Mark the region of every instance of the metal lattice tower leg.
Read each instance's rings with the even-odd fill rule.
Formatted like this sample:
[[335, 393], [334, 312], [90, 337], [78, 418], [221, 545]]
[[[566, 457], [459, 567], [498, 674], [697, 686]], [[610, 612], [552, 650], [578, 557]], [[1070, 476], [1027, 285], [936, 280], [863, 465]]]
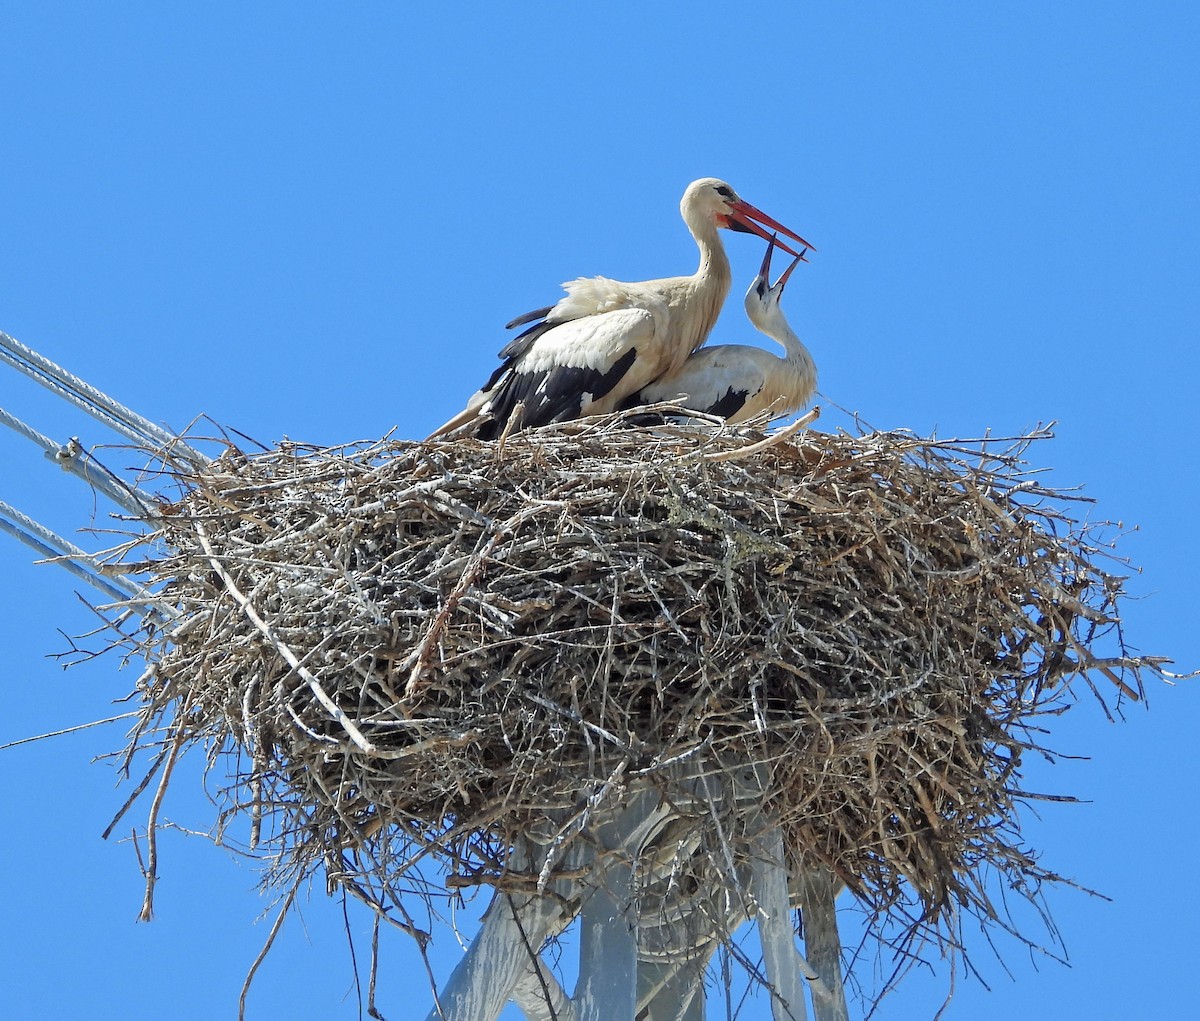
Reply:
[[[651, 788], [627, 797], [623, 805], [596, 811], [589, 836], [593, 843], [572, 846], [570, 867], [591, 869], [586, 881], [558, 881], [548, 895], [512, 898], [498, 893], [486, 915], [483, 929], [441, 993], [428, 1021], [493, 1021], [508, 1000], [516, 1002], [530, 1021], [703, 1021], [705, 1014], [704, 975], [715, 949], [747, 917], [758, 924], [774, 1021], [808, 1021], [807, 996], [811, 996], [815, 1021], [848, 1021], [840, 971], [840, 952], [833, 906], [838, 884], [825, 872], [790, 878], [781, 830], [765, 814], [748, 808], [745, 823], [755, 831], [753, 855], [738, 878], [746, 900], [698, 893], [647, 897], [658, 881], [646, 841], [671, 822]], [[562, 931], [573, 919], [576, 907], [581, 922], [579, 979], [573, 996], [568, 997], [538, 955], [542, 941]], [[800, 889], [809, 959], [800, 953], [791, 921], [793, 889]], [[536, 867], [541, 849], [529, 848], [520, 867]]]

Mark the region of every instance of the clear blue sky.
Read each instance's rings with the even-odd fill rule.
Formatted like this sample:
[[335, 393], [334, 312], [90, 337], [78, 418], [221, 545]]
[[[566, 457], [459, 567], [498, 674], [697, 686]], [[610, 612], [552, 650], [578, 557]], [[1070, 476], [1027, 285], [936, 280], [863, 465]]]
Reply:
[[[1010, 433], [1054, 418], [1059, 438], [1034, 452], [1060, 485], [1086, 485], [1097, 517], [1136, 526], [1121, 547], [1143, 569], [1125, 613], [1132, 643], [1196, 668], [1196, 392], [1200, 9], [1193, 3], [697, 3], [361, 5], [0, 3], [0, 326], [151, 417], [181, 429], [201, 413], [259, 438], [335, 442], [383, 435], [419, 438], [456, 410], [493, 367], [509, 317], [556, 299], [559, 281], [593, 272], [630, 280], [693, 270], [696, 255], [676, 210], [681, 189], [696, 176], [718, 175], [820, 249], [790, 284], [784, 305], [819, 362], [823, 396], [878, 425], [951, 435]], [[167, 835], [155, 922], [135, 925], [142, 887], [133, 848], [98, 836], [123, 798], [110, 764], [89, 761], [122, 742], [115, 727], [0, 752], [5, 799], [0, 980], [12, 1016], [207, 1019], [232, 1016], [242, 978], [265, 935], [254, 869], [200, 840]], [[1193, 1005], [1198, 896], [1189, 861], [1198, 837], [1193, 752], [1199, 717], [1195, 684], [1150, 689], [1150, 708], [1114, 725], [1088, 700], [1056, 725], [1051, 746], [1091, 760], [1031, 765], [1028, 786], [1086, 799], [1026, 816], [1023, 831], [1046, 865], [1112, 897], [1111, 903], [1063, 888], [1048, 897], [1073, 967], [1031, 957], [1005, 942], [1007, 973], [977, 936], [970, 946], [990, 988], [960, 973], [947, 1019], [1179, 1017]], [[69, 576], [1, 537], [4, 742], [109, 715], [138, 672], [108, 659], [63, 673], [50, 656], [93, 623]], [[316, 892], [265, 965], [250, 999], [252, 1018], [357, 1018], [339, 907]], [[92, 498], [7, 434], [0, 437], [0, 495], [68, 533], [92, 522]], [[395, 1021], [424, 1011], [424, 973], [398, 937], [386, 945], [379, 1007]], [[1, 402], [59, 437], [108, 438], [3, 370]], [[950, 976], [944, 967], [884, 1003], [879, 1019], [933, 1017]], [[168, 809], [182, 825], [201, 826], [208, 810], [191, 771]], [[739, 295], [762, 257], [757, 240], [728, 237]], [[728, 342], [752, 337], [735, 299], [716, 330]], [[444, 970], [459, 951], [443, 932], [434, 959]]]

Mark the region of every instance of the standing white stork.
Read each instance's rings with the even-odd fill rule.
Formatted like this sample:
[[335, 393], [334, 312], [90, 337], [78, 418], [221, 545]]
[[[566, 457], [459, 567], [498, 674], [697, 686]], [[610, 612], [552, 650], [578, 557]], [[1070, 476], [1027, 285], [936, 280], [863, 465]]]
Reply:
[[[707, 177], [690, 183], [680, 202], [681, 214], [700, 251], [700, 265], [695, 274], [628, 284], [603, 277], [581, 278], [562, 284], [568, 295], [555, 304], [513, 319], [506, 328], [531, 325], [499, 352], [502, 363], [464, 409], [430, 436], [438, 437], [482, 418], [475, 435], [492, 439], [508, 427], [519, 406], [523, 409], [510, 427], [520, 429], [613, 411], [622, 400], [661, 376], [674, 371], [707, 339], [730, 289], [730, 267], [717, 229], [727, 228], [771, 238], [761, 223], [810, 248], [807, 241], [740, 198], [726, 182]], [[777, 245], [793, 255], [800, 255], [778, 240]]]
[[681, 398], [685, 408], [725, 418], [730, 423], [741, 422], [769, 410], [774, 418], [796, 411], [811, 399], [817, 384], [817, 369], [807, 348], [790, 327], [779, 305], [784, 287], [803, 256], [798, 256], [772, 286], [770, 282], [770, 262], [777, 241], [771, 238], [759, 272], [745, 295], [745, 311], [756, 328], [783, 347], [787, 355], [783, 358], [760, 348], [742, 345], [719, 345], [702, 347], [691, 354], [677, 371], [665, 374], [622, 403], [625, 408]]

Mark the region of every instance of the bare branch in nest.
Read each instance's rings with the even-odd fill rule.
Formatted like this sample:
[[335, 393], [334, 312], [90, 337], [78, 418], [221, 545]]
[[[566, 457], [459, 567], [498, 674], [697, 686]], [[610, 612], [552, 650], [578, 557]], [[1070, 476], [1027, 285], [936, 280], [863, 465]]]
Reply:
[[[144, 643], [152, 663], [138, 735], [168, 734], [240, 756], [222, 826], [243, 814], [281, 886], [320, 868], [376, 908], [427, 895], [418, 864], [433, 856], [458, 880], [523, 892], [552, 877], [567, 843], [589, 839], [589, 807], [602, 791], [651, 785], [673, 814], [648, 866], [665, 883], [737, 884], [757, 845], [749, 820], [765, 813], [782, 829], [792, 874], [817, 871], [843, 882], [878, 918], [953, 940], [963, 911], [995, 923], [985, 875], [1025, 891], [1051, 878], [1020, 840], [1021, 756], [1038, 745], [1038, 719], [1072, 704], [1072, 679], [1115, 685], [1118, 701], [1139, 697], [1144, 673], [1160, 674], [1164, 659], [1130, 653], [1118, 628], [1122, 580], [1104, 571], [1104, 536], [1067, 511], [1076, 498], [1039, 486], [1024, 459], [1035, 436], [936, 441], [899, 433], [778, 435], [670, 424], [639, 430], [617, 415], [484, 441], [383, 442], [333, 450], [289, 445], [248, 456], [234, 450], [196, 474], [186, 495], [157, 519], [157, 593], [179, 622]], [[723, 780], [748, 769], [765, 782], [752, 813]], [[511, 847], [543, 847], [545, 856], [514, 870]]]
[[820, 407], [814, 407], [805, 415], [761, 441], [715, 454], [702, 454], [703, 459], [710, 461], [731, 460], [756, 454], [780, 443], [805, 428], [818, 418], [820, 414]]

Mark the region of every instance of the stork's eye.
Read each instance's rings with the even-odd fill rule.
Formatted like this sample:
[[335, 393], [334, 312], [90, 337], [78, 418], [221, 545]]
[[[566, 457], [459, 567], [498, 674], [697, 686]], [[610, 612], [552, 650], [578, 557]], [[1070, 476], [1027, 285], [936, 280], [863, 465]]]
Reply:
[[729, 187], [722, 185], [715, 188], [718, 194], [727, 199], [733, 197], [733, 192]]

